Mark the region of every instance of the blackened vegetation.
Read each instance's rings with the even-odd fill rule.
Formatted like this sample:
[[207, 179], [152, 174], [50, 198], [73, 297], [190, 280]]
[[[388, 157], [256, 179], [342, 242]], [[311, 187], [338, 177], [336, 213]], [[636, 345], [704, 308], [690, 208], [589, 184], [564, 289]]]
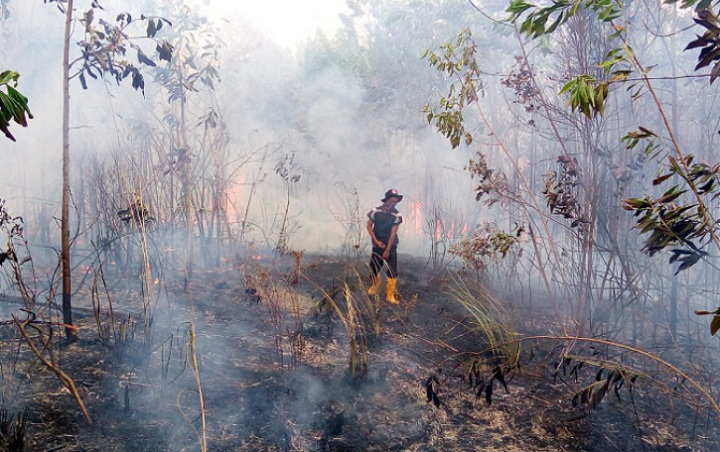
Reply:
[[254, 277], [243, 277], [243, 285], [244, 289], [243, 291], [245, 298], [249, 303], [253, 304], [258, 305], [263, 299], [259, 291], [262, 287], [262, 278]]
[[578, 198], [580, 168], [576, 157], [572, 158], [566, 155], [561, 155], [556, 159], [559, 166], [559, 171], [552, 171], [547, 178], [544, 193], [547, 204], [550, 209], [551, 213], [559, 215], [566, 219], [572, 220], [570, 227], [576, 227], [582, 223], [588, 223], [588, 220], [584, 218]]
[[[577, 356], [567, 356], [561, 347], [557, 347], [546, 354], [544, 359], [548, 360], [554, 355], [560, 354], [559, 359], [549, 363], [551, 381], [554, 385], [559, 382], [571, 390], [566, 392], [571, 407], [575, 409], [585, 406], [591, 411], [595, 410], [608, 394], [613, 393], [618, 403], [626, 403], [621, 396], [623, 388], [630, 396], [630, 400], [634, 403], [633, 397], [635, 385], [638, 375], [619, 365], [614, 365], [603, 352], [594, 347], [579, 352]], [[471, 362], [466, 373], [461, 375], [461, 379], [467, 382], [476, 399], [484, 399], [487, 404], [491, 406], [496, 383], [502, 386], [506, 394], [510, 394], [508, 383], [511, 375], [520, 375], [522, 367], [519, 359], [516, 363], [503, 362], [499, 364], [497, 356], [485, 362], [475, 359]], [[426, 381], [427, 401], [436, 401], [439, 382], [434, 373]], [[524, 360], [527, 367], [537, 356], [535, 350], [530, 348]], [[682, 387], [684, 382], [680, 382], [676, 388]], [[590, 412], [584, 412], [581, 417], [586, 416]]]
[[11, 235], [18, 235], [22, 234], [23, 230], [23, 218], [20, 216], [12, 217], [5, 208], [5, 201], [2, 199], [0, 199], [0, 227]]
[[491, 406], [495, 382], [501, 384], [507, 394], [510, 393], [507, 385], [506, 378], [507, 373], [514, 368], [503, 365], [497, 365], [492, 367], [490, 372], [485, 371], [482, 364], [477, 360], [473, 360], [468, 372], [464, 377], [467, 381], [471, 390], [475, 395], [476, 400], [484, 397], [487, 404]]
[[[534, 82], [532, 69], [523, 56], [515, 56], [516, 63], [508, 75], [501, 82], [502, 85], [514, 90], [516, 98], [514, 102], [523, 105], [526, 112], [531, 113], [540, 109], [537, 99], [540, 93]], [[535, 126], [534, 122], [531, 118], [528, 125]]]
[[[608, 439], [621, 438], [626, 450], [689, 450], [682, 445], [704, 442], [699, 450], [718, 450], [714, 419], [703, 440], [686, 440], [689, 422], [696, 422], [698, 432], [711, 422], [701, 412], [694, 421], [679, 404], [671, 407], [680, 414], [670, 421], [653, 398], [645, 383], [634, 388], [642, 396], [622, 394], [634, 377], [625, 368], [641, 368], [672, 390], [677, 382], [679, 396], [661, 400], [697, 402], [678, 380], [665, 380], [651, 368], [638, 366], [624, 351], [612, 357], [604, 348], [570, 347], [567, 341], [534, 341], [519, 354], [515, 348], [478, 354], [483, 336], [446, 334], [465, 316], [442, 292], [423, 292], [412, 322], [400, 322], [401, 310], [388, 306], [379, 340], [367, 330], [368, 373], [358, 379], [347, 378], [349, 332], [337, 317], [348, 309], [336, 277], [343, 267], [336, 261], [323, 259], [317, 264], [306, 264], [300, 282], [292, 287], [303, 309], [279, 325], [294, 332], [296, 318], [301, 320], [307, 345], [300, 365], [279, 365], [276, 318], [268, 315], [270, 303], [278, 303], [279, 291], [271, 292], [271, 282], [285, 287], [293, 267], [293, 256], [285, 255], [287, 267], [275, 265], [265, 277], [264, 266], [247, 278], [239, 277], [235, 269], [205, 273], [194, 294], [195, 312], [198, 318], [200, 373], [207, 414], [208, 450], [246, 451], [283, 450], [305, 451], [472, 450], [608, 450]], [[80, 391], [100, 422], [86, 424], [71, 398], [58, 391], [57, 378], [36, 373], [22, 389], [32, 409], [25, 450], [199, 450], [192, 428], [201, 428], [188, 349], [177, 333], [177, 322], [155, 322], [155, 338], [171, 337], [149, 349], [139, 340], [129, 341], [122, 360], [97, 339], [92, 316], [78, 317], [82, 340], [62, 349], [64, 365], [81, 384]], [[449, 360], [447, 343], [464, 358], [449, 372], [445, 364]], [[586, 407], [594, 400], [606, 403], [605, 409], [591, 410]], [[176, 275], [173, 295], [182, 293], [182, 279]], [[577, 408], [570, 405], [573, 397], [591, 384], [593, 389], [577, 396]], [[358, 298], [362, 294], [353, 279], [351, 286]], [[667, 431], [671, 437], [665, 441], [654, 441]], [[408, 266], [408, 273], [421, 274], [417, 267]], [[4, 344], [0, 348], [5, 354], [15, 348]], [[622, 396], [623, 407], [617, 408], [616, 396]], [[252, 295], [263, 295], [259, 301], [252, 301]], [[522, 368], [514, 362], [521, 356]], [[286, 346], [285, 357], [293, 352]]]
[[622, 403], [620, 391], [627, 382], [627, 391], [632, 394], [634, 383], [636, 378], [635, 374], [631, 376], [620, 370], [614, 369], [606, 369], [602, 368], [597, 371], [595, 381], [582, 389], [573, 396], [572, 403], [573, 407], [578, 406], [578, 403], [588, 405], [591, 410], [594, 410], [610, 391], [614, 393], [618, 401]]
[[585, 404], [591, 411], [596, 409], [610, 391], [614, 393], [619, 403], [623, 403], [620, 392], [624, 386], [628, 392], [632, 396], [637, 375], [626, 370], [608, 365], [600, 365], [588, 363], [602, 352], [593, 348], [590, 354], [590, 359], [585, 358], [565, 356], [559, 361], [552, 364], [555, 370], [552, 374], [553, 382], [559, 381], [568, 384], [565, 378], [572, 378], [575, 384], [579, 383], [583, 377], [595, 372], [594, 380], [574, 393], [571, 402], [573, 408]]
[[485, 197], [484, 203], [489, 206], [499, 202], [504, 198], [509, 196], [507, 177], [503, 172], [490, 167], [484, 154], [478, 151], [475, 158], [471, 159], [465, 167], [466, 171], [470, 172], [472, 178], [478, 181], [475, 189], [476, 195], [476, 201], [480, 202]]
[[[331, 304], [335, 302], [335, 297], [341, 293], [339, 286], [335, 286], [328, 292], [322, 290], [322, 296], [312, 308], [309, 315], [303, 320], [304, 331], [307, 336], [314, 339], [328, 338], [332, 338], [334, 334], [334, 329], [335, 325], [334, 314]], [[312, 299], [316, 299], [317, 291], [312, 295]]]
[[339, 404], [335, 403], [329, 403], [328, 406], [324, 407], [325, 414], [325, 418], [322, 419], [322, 425], [323, 431], [320, 444], [322, 450], [343, 450], [337, 447], [340, 443], [339, 439], [343, 434], [343, 428], [348, 422], [345, 411], [341, 409]]
[[8, 260], [15, 260], [15, 256], [11, 249], [7, 251], [0, 251], [0, 266], [2, 266], [5, 261]]
[[504, 371], [502, 366], [497, 366], [494, 370], [487, 384], [485, 382], [482, 378], [480, 382], [476, 382], [476, 396], [478, 399], [482, 395], [484, 390], [486, 402], [490, 405], [492, 402], [493, 386], [495, 381], [498, 381], [502, 385], [508, 395], [509, 391], [505, 378]]
[[6, 409], [0, 409], [0, 450], [7, 452], [23, 452], [25, 445], [25, 440], [26, 426], [28, 418], [28, 410], [26, 409], [15, 416], [10, 415]]
[[440, 382], [436, 375], [433, 373], [425, 382], [427, 401], [428, 403], [432, 401], [433, 404], [439, 409], [440, 403], [439, 397], [437, 392]]
[[[22, 236], [24, 220], [21, 216], [12, 217], [5, 208], [5, 201], [0, 198], [0, 230], [6, 233], [9, 238], [12, 238]], [[4, 264], [7, 261], [16, 261], [15, 253], [12, 247], [4, 250], [0, 247], [0, 266]]]
[[251, 303], [256, 304], [256, 305], [260, 303], [262, 299], [262, 297], [258, 294], [256, 289], [252, 287], [249, 287], [244, 290], [244, 294], [248, 297], [248, 299]]
[[125, 223], [130, 225], [149, 227], [156, 223], [156, 219], [150, 215], [150, 211], [144, 202], [140, 198], [136, 198], [135, 200], [128, 204], [127, 208], [117, 211], [118, 218]]

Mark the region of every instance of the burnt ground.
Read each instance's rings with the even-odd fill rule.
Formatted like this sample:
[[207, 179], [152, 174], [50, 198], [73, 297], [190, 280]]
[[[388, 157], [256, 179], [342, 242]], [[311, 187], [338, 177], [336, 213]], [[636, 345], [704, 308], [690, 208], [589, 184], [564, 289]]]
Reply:
[[[25, 451], [200, 451], [204, 435], [208, 450], [215, 451], [663, 451], [720, 450], [716, 418], [695, 393], [682, 391], [684, 382], [661, 376], [645, 363], [625, 361], [628, 370], [611, 380], [627, 382], [623, 387], [614, 386], [591, 408], [593, 392], [574, 398], [585, 386], [611, 379], [608, 368], [598, 376], [600, 359], [579, 369], [571, 358], [558, 362], [556, 342], [542, 343], [520, 356], [520, 367], [504, 368], [493, 354], [472, 355], [486, 348], [487, 337], [473, 328], [471, 316], [448, 295], [453, 279], [427, 273], [423, 261], [401, 255], [401, 306], [382, 305], [379, 322], [374, 322], [369, 298], [363, 295], [367, 277], [362, 263], [350, 264], [343, 258], [305, 255], [297, 273], [292, 255], [276, 262], [237, 263], [230, 268], [195, 273], [186, 291], [179, 279], [166, 276], [161, 298], [154, 307], [151, 341], [143, 340], [142, 306], [133, 291], [120, 285], [99, 293], [102, 307], [99, 326], [110, 328], [109, 339], [99, 339], [98, 321], [89, 308], [92, 292], [77, 294], [76, 320], [79, 340], [68, 345], [56, 328], [48, 355], [74, 380], [92, 421], [87, 420], [69, 390], [32, 355], [12, 324], [2, 324], [2, 400], [10, 415], [28, 407]], [[542, 308], [534, 312], [516, 309], [512, 316], [520, 335], [542, 334]], [[108, 296], [115, 310], [114, 333], [108, 318]], [[352, 345], [357, 352], [356, 373], [349, 370]], [[531, 316], [534, 331], [522, 327]], [[201, 416], [200, 390], [206, 416]]]

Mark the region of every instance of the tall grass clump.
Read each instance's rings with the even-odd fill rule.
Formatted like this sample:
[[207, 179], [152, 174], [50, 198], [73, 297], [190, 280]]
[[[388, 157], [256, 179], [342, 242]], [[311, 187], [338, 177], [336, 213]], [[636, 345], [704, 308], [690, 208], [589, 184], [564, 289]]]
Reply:
[[479, 282], [467, 279], [458, 274], [451, 274], [452, 281], [448, 288], [448, 292], [452, 300], [464, 308], [472, 316], [472, 322], [469, 326], [472, 332], [480, 333], [487, 341], [487, 349], [493, 350], [493, 357], [504, 363], [512, 365], [517, 361], [520, 350], [516, 343], [512, 342], [517, 336], [503, 305], [484, 285]]

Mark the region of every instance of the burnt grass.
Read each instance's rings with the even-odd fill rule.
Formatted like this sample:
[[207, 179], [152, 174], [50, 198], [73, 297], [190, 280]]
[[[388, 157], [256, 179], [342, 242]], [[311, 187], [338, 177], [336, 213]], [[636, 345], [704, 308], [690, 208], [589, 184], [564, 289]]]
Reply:
[[[548, 342], [521, 356], [520, 366], [503, 370], [497, 379], [497, 357], [469, 354], [486, 349], [486, 337], [474, 328], [470, 314], [447, 294], [451, 278], [429, 271], [422, 259], [401, 255], [400, 306], [382, 305], [378, 334], [369, 311], [361, 308], [368, 275], [363, 262], [328, 256], [304, 256], [298, 269], [291, 255], [272, 262], [237, 262], [227, 268], [195, 272], [186, 288], [180, 276], [165, 275], [159, 300], [153, 305], [152, 338], [145, 339], [141, 304], [134, 288], [118, 284], [100, 297], [113, 302], [116, 335], [101, 339], [88, 292], [75, 295], [78, 340], [69, 344], [58, 327], [38, 326], [33, 339], [52, 336], [45, 353], [74, 380], [92, 421], [86, 419], [70, 391], [30, 351], [11, 322], [2, 323], [2, 401], [10, 416], [27, 409], [25, 451], [200, 451], [204, 430], [208, 451], [680, 451], [720, 450], [716, 417], [696, 394], [675, 392], [641, 376], [628, 385], [608, 394], [595, 405], [576, 396], [584, 386], [597, 382], [598, 366], [558, 366], [555, 343]], [[511, 315], [520, 335], [542, 334], [543, 308], [514, 310]], [[356, 373], [349, 370], [351, 343], [346, 321], [350, 317], [346, 294], [356, 301], [354, 338], [359, 357]], [[107, 303], [103, 301], [100, 325], [110, 328]], [[201, 414], [199, 387], [204, 401], [204, 418]], [[533, 317], [533, 332], [524, 320]]]

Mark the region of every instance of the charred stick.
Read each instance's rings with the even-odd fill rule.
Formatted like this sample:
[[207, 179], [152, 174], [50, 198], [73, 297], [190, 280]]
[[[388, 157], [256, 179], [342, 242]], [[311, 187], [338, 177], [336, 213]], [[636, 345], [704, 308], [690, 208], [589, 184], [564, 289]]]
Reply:
[[33, 352], [41, 362], [44, 365], [54, 373], [55, 373], [68, 390], [72, 393], [86, 418], [89, 424], [93, 422], [75, 384], [74, 380], [70, 377], [60, 368], [45, 358], [30, 337], [26, 329], [27, 326], [35, 317], [34, 313], [28, 312], [31, 316], [26, 321], [22, 322], [13, 314], [12, 316], [15, 323], [18, 327], [20, 332], [30, 347]]

